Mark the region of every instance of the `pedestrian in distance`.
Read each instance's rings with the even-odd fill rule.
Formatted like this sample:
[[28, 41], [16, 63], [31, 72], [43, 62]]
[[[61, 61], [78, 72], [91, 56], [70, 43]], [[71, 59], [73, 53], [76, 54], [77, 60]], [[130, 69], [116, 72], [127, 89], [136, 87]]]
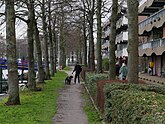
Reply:
[[150, 68], [149, 73], [150, 75], [154, 75], [153, 74], [154, 63], [155, 62], [151, 61], [149, 63], [149, 70]]
[[80, 73], [82, 70], [82, 68], [79, 64], [79, 62], [77, 62], [72, 73], [72, 75], [75, 71], [74, 83], [76, 84], [76, 80], [78, 79], [78, 83], [80, 83]]
[[128, 68], [124, 62], [121, 67], [119, 72], [120, 72], [121, 81], [122, 80], [126, 80], [128, 71]]
[[118, 79], [119, 78], [119, 74], [120, 66], [118, 61], [115, 66], [116, 74], [116, 78]]

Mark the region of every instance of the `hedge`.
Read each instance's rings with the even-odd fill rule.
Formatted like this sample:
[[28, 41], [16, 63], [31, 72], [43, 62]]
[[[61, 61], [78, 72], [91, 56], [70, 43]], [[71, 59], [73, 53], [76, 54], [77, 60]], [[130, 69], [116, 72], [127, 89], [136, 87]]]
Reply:
[[[121, 80], [117, 79], [115, 80], [101, 80], [97, 82], [97, 103], [98, 107], [103, 114], [104, 110], [104, 104], [105, 100], [104, 95], [104, 90], [103, 92], [104, 88], [104, 85], [107, 83], [111, 84], [114, 83], [128, 83], [128, 81], [126, 80]], [[146, 84], [145, 81], [139, 80], [139, 83], [142, 84]]]
[[109, 60], [110, 59], [106, 58], [102, 60], [102, 66], [104, 71], [108, 71], [109, 69]]
[[91, 73], [86, 73], [85, 83], [90, 93], [90, 94], [96, 103], [97, 95], [97, 91], [96, 93], [97, 87], [97, 81], [101, 80], [105, 80], [108, 79], [108, 75], [107, 74], [103, 74]]
[[126, 84], [118, 83], [116, 84], [106, 84], [104, 88], [105, 92], [105, 120], [110, 123], [111, 121], [111, 124], [165, 124], [165, 95], [164, 86], [137, 84]]

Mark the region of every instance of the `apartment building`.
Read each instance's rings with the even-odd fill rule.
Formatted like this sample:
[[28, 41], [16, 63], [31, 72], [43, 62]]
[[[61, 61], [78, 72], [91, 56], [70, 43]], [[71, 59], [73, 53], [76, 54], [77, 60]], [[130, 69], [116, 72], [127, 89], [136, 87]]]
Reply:
[[165, 0], [139, 0], [139, 10], [138, 8], [139, 14], [139, 54], [141, 66], [142, 67], [141, 70], [145, 72], [147, 72], [147, 69], [149, 65], [149, 62], [154, 62], [153, 74], [156, 75], [160, 76], [164, 76], [165, 74]]
[[[116, 26], [117, 33], [116, 40], [115, 45], [116, 43], [116, 52], [115, 50], [116, 57], [121, 63], [123, 60], [123, 58], [126, 62], [128, 55], [127, 50], [128, 34], [127, 27], [128, 29], [128, 20], [126, 16], [126, 10], [127, 8], [126, 3], [122, 3], [122, 7], [120, 9], [119, 7], [118, 16]], [[103, 58], [108, 58], [109, 56], [109, 44], [110, 28], [110, 22], [108, 21], [104, 24], [103, 29], [103, 33], [102, 38], [103, 36], [102, 49], [102, 54]]]
[[116, 38], [116, 42], [115, 42], [117, 50], [116, 48], [116, 57], [119, 61], [121, 65], [123, 61], [127, 62], [128, 54], [127, 50], [128, 38], [128, 30], [127, 32], [128, 25], [128, 21], [126, 13], [127, 11], [127, 5], [126, 3], [122, 3], [122, 7], [120, 8], [119, 9], [118, 18], [116, 26], [117, 35]]
[[105, 22], [102, 28], [102, 58], [109, 58], [109, 42], [110, 28], [110, 24], [109, 20], [106, 22]]
[[6, 40], [2, 35], [1, 33], [0, 36], [0, 58], [5, 58], [6, 56]]

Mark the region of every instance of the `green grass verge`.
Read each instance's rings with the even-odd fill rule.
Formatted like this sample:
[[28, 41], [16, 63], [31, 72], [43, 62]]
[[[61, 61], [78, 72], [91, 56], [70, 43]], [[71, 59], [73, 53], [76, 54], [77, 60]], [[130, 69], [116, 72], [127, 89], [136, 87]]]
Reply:
[[90, 100], [89, 96], [85, 90], [85, 88], [84, 88], [82, 93], [84, 100], [84, 110], [88, 118], [88, 120], [89, 124], [102, 124], [101, 119], [100, 121], [100, 116], [98, 115], [101, 115], [97, 112], [92, 104], [91, 100]]
[[63, 80], [64, 80], [67, 74], [64, 73], [66, 72], [61, 72], [59, 71], [56, 75], [56, 76], [51, 79], [53, 80], [49, 80], [45, 82], [47, 83], [43, 85], [43, 90], [40, 92], [24, 91], [20, 93], [21, 105], [13, 106], [6, 106], [3, 104], [7, 101], [6, 100], [5, 98], [3, 101], [0, 101], [0, 124], [50, 124], [52, 123], [52, 119], [55, 114], [56, 110], [56, 102], [58, 95], [58, 90], [64, 86]]
[[72, 68], [68, 66], [67, 66], [62, 70], [71, 71], [72, 69]]

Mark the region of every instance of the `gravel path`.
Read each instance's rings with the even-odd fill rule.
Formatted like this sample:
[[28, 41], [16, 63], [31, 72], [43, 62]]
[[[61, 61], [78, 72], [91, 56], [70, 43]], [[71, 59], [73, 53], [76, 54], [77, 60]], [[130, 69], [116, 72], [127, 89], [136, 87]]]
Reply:
[[[57, 102], [57, 112], [53, 119], [54, 124], [88, 124], [87, 117], [85, 114], [85, 112], [83, 110], [83, 100], [82, 96], [81, 91], [83, 87], [81, 84], [73, 84], [73, 79], [71, 85], [65, 85], [63, 89], [61, 90], [60, 91], [60, 95]], [[70, 74], [71, 76], [71, 72], [67, 72], [69, 76]]]

